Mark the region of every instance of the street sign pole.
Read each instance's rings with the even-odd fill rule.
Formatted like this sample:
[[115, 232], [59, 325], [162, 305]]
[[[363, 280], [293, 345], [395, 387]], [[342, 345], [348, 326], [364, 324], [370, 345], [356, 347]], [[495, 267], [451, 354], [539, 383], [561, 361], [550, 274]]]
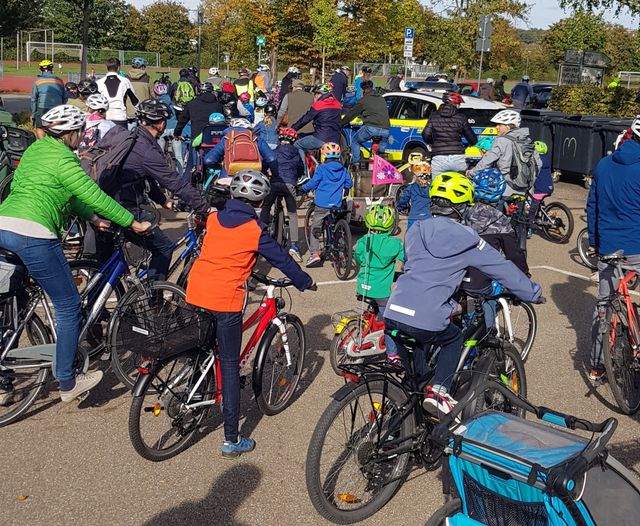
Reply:
[[404, 50], [403, 55], [405, 63], [404, 74], [406, 80], [409, 61], [413, 55], [413, 49], [415, 29], [412, 27], [405, 27], [404, 36]]
[[262, 49], [266, 44], [266, 37], [264, 36], [256, 36], [256, 44], [258, 48], [258, 65], [259, 67], [261, 63], [261, 59]]
[[485, 51], [490, 51], [490, 38], [492, 31], [491, 15], [482, 15], [480, 21], [480, 33], [477, 42], [476, 51], [479, 46], [480, 56], [480, 60], [478, 78], [478, 89], [481, 82], [484, 57]]

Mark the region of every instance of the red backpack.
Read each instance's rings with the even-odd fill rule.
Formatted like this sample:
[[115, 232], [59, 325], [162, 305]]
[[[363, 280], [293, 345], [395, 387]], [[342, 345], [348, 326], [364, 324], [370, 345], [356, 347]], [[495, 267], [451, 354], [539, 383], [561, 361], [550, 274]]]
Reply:
[[228, 176], [233, 176], [239, 171], [245, 169], [251, 169], [260, 171], [262, 167], [262, 160], [257, 143], [257, 137], [250, 130], [244, 131], [231, 131], [227, 133], [224, 157], [224, 164], [225, 170]]

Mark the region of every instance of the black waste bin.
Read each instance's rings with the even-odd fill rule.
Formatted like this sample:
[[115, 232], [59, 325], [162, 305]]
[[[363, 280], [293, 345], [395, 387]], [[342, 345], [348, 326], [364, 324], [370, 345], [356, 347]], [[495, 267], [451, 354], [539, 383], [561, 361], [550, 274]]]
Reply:
[[630, 128], [633, 121], [631, 120], [618, 120], [616, 121], [611, 121], [598, 127], [598, 136], [601, 142], [602, 154], [603, 157], [610, 154], [614, 150], [616, 141], [619, 135], [623, 133]]
[[522, 122], [521, 126], [529, 129], [531, 139], [535, 141], [538, 140], [545, 142], [548, 146], [551, 162], [553, 167], [554, 150], [553, 129], [552, 123], [554, 119], [568, 117], [565, 113], [553, 110], [539, 109], [526, 109], [521, 111]]
[[552, 160], [553, 169], [585, 175], [590, 175], [595, 165], [602, 157], [602, 146], [597, 129], [601, 125], [592, 120], [561, 119], [553, 119], [553, 135], [554, 139], [553, 146], [554, 154]]

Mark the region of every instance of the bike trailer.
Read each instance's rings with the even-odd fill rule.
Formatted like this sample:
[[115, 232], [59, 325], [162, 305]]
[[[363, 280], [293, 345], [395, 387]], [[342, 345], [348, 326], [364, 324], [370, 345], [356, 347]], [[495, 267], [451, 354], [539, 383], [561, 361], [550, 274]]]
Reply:
[[[461, 501], [461, 511], [447, 518], [445, 523], [451, 526], [572, 526], [637, 525], [640, 521], [640, 481], [627, 469], [609, 455], [605, 447], [617, 425], [615, 418], [597, 425], [541, 407], [531, 406], [528, 402], [519, 399], [514, 405], [524, 407], [542, 420], [565, 428], [592, 431], [591, 439], [581, 437], [559, 428], [523, 419], [512, 414], [490, 411], [476, 415], [448, 433], [446, 452], [450, 455], [448, 467]], [[512, 394], [507, 398], [518, 398]]]

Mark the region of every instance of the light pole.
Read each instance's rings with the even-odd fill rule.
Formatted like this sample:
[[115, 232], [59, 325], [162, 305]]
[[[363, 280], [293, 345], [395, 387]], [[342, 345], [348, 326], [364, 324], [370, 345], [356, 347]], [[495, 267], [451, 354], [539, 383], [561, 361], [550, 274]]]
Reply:
[[198, 78], [199, 74], [201, 65], [201, 54], [202, 34], [203, 16], [203, 12], [200, 7], [197, 12], [198, 35], [197, 52], [196, 64], [198, 69]]

